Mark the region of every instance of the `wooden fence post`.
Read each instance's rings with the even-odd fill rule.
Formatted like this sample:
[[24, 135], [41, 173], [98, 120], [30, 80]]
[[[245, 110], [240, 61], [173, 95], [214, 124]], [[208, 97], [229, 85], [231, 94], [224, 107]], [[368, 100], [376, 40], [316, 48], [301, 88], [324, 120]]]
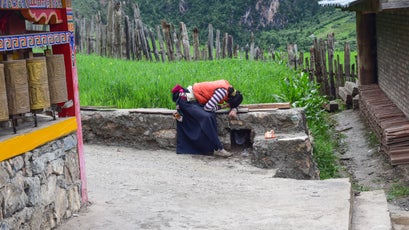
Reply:
[[252, 60], [250, 61], [254, 60], [254, 34], [252, 31], [250, 38], [250, 47], [249, 60]]
[[227, 40], [227, 56], [230, 58], [234, 57], [233, 56], [233, 37], [230, 35], [228, 35]]
[[194, 60], [200, 60], [199, 40], [199, 31], [197, 27], [195, 27], [193, 31], [193, 35], [194, 51]]
[[160, 28], [159, 26], [156, 26], [156, 29], [158, 40], [159, 45], [160, 49], [161, 58], [162, 62], [165, 62], [166, 60], [166, 51], [165, 51], [163, 39]]
[[164, 38], [166, 46], [168, 58], [169, 61], [174, 61], [174, 57], [173, 44], [172, 38], [170, 30], [170, 25], [164, 21], [162, 21], [161, 24], [162, 24], [162, 28], [164, 36]]
[[220, 30], [216, 30], [216, 39], [215, 43], [216, 49], [216, 58], [218, 61], [221, 57], [221, 48], [220, 35], [220, 33], [221, 35]]
[[347, 81], [352, 81], [350, 74], [350, 48], [348, 43], [346, 43], [344, 47], [344, 65], [345, 77]]
[[120, 58], [121, 56], [121, 47], [122, 27], [122, 22], [121, 24], [122, 18], [122, 11], [121, 2], [115, 2], [115, 5], [113, 15], [113, 32], [114, 30], [113, 37], [112, 52], [112, 56], [115, 58]]
[[208, 60], [213, 60], [213, 51], [214, 47], [213, 47], [214, 42], [213, 37], [213, 28], [212, 24], [209, 24], [208, 27], [208, 41], [207, 45], [208, 49], [208, 53], [209, 57]]
[[190, 61], [190, 46], [187, 29], [186, 30], [186, 25], [182, 22], [180, 22], [180, 39], [182, 44], [183, 56], [186, 61]]
[[329, 95], [331, 99], [335, 99], [336, 98], [339, 85], [337, 86], [335, 86], [334, 75], [333, 70], [333, 66], [334, 48], [334, 35], [335, 34], [331, 33], [327, 35], [328, 41], [328, 67], [329, 73], [330, 91], [330, 95]]

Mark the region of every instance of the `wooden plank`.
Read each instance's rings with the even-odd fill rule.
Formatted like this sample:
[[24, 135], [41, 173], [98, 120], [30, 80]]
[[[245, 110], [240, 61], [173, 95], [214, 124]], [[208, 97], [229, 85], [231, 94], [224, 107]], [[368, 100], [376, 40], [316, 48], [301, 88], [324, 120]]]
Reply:
[[290, 109], [291, 107], [290, 103], [288, 102], [284, 102], [286, 103], [269, 103], [251, 104], [244, 104], [240, 105], [240, 108], [257, 109], [268, 109], [272, 108], [283, 109]]

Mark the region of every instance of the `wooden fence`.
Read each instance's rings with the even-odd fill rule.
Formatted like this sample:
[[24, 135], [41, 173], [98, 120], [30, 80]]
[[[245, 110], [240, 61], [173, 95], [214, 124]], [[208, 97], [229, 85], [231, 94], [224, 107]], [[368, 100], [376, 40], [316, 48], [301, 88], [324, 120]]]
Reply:
[[310, 49], [309, 56], [304, 58], [304, 52], [298, 52], [296, 44], [291, 44], [287, 46], [288, 60], [289, 65], [297, 69], [301, 69], [305, 72], [309, 74], [310, 80], [314, 81], [320, 85], [320, 89], [321, 95], [325, 95], [330, 99], [336, 99], [338, 96], [338, 91], [339, 87], [343, 87], [347, 81], [356, 82], [358, 75], [356, 67], [358, 63], [357, 57], [355, 55], [351, 61], [351, 53], [349, 44], [344, 44], [344, 58], [343, 56], [344, 63], [341, 63], [339, 55], [335, 56], [334, 51], [334, 43], [335, 39], [333, 33], [329, 33], [326, 40], [322, 39], [314, 39], [314, 42]]
[[[75, 24], [77, 51], [81, 53], [92, 54], [109, 57], [133, 60], [165, 61], [188, 60], [208, 60], [237, 57], [240, 47], [234, 44], [233, 37], [227, 33], [222, 34], [219, 29], [215, 31], [211, 23], [208, 27], [208, 39], [205, 45], [200, 45], [198, 28], [194, 28], [193, 33], [193, 48], [191, 46], [186, 25], [182, 22], [179, 23], [179, 28], [175, 28], [175, 26], [164, 21], [161, 22], [161, 26], [156, 26], [155, 31], [150, 29], [145, 26], [141, 19], [138, 4], [133, 4], [134, 17], [131, 18], [123, 13], [120, 2], [115, 3], [111, 0], [108, 2], [107, 21], [106, 25], [102, 23], [100, 15], [93, 16], [90, 20], [85, 18], [76, 18]], [[245, 58], [250, 59], [263, 59], [262, 50], [254, 46], [254, 37], [253, 35], [250, 44], [242, 49], [245, 53]]]
[[[233, 37], [227, 33], [221, 34], [220, 30], [215, 31], [212, 25], [208, 25], [208, 38], [205, 45], [200, 45], [198, 28], [193, 29], [193, 48], [191, 44], [185, 24], [180, 21], [178, 30], [172, 25], [163, 20], [160, 26], [156, 26], [155, 32], [144, 25], [141, 19], [138, 4], [133, 5], [134, 16], [132, 19], [123, 13], [120, 2], [115, 2], [111, 0], [108, 2], [107, 25], [102, 23], [100, 15], [93, 16], [91, 20], [85, 18], [79, 19], [75, 16], [77, 51], [81, 53], [92, 54], [114, 58], [133, 60], [165, 61], [192, 60], [210, 60], [228, 58], [242, 58], [248, 60], [264, 60], [268, 59], [275, 60], [276, 52], [270, 47], [266, 58], [263, 50], [255, 46], [254, 36], [252, 33], [249, 44], [241, 48], [234, 44]], [[357, 75], [355, 65], [351, 63], [349, 45], [345, 44], [344, 63], [340, 63], [340, 56], [334, 57], [334, 34], [329, 34], [327, 39], [314, 40], [314, 44], [311, 48], [309, 57], [304, 58], [304, 54], [297, 51], [297, 45], [287, 45], [288, 63], [296, 69], [301, 69], [309, 74], [311, 80], [317, 82], [320, 86], [321, 94], [333, 99], [337, 98], [337, 88], [345, 85], [345, 81], [355, 81]]]

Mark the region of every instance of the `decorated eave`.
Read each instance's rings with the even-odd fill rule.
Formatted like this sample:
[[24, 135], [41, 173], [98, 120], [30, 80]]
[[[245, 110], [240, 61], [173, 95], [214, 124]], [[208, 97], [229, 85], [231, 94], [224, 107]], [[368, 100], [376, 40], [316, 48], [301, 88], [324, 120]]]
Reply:
[[333, 6], [338, 7], [345, 8], [349, 7], [352, 3], [356, 1], [357, 0], [321, 0], [323, 1], [319, 1], [318, 4], [324, 6]]
[[400, 9], [405, 8], [409, 8], [409, 0], [322, 0], [317, 3], [323, 6], [333, 6], [341, 8], [344, 10], [354, 11], [369, 12], [380, 12], [384, 10]]

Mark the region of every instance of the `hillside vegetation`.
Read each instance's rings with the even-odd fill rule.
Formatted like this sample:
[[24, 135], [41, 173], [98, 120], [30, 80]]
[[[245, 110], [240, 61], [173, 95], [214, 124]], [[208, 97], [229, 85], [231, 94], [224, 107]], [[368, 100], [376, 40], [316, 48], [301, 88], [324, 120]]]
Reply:
[[[244, 46], [250, 42], [250, 34], [254, 32], [256, 45], [264, 49], [273, 47], [277, 50], [285, 50], [288, 43], [296, 43], [300, 50], [307, 51], [315, 38], [326, 38], [327, 34], [331, 32], [335, 33], [337, 49], [342, 49], [342, 45], [348, 42], [354, 50], [356, 46], [355, 37], [355, 16], [353, 12], [345, 12], [335, 8], [318, 6], [317, 0], [308, 1], [300, 0], [210, 0], [206, 1], [198, 0], [160, 0], [156, 1], [142, 0], [125, 0], [120, 2], [125, 15], [133, 17], [132, 5], [136, 3], [139, 7], [142, 20], [147, 27], [152, 28], [160, 24], [162, 20], [175, 25], [182, 21], [186, 24], [191, 37], [194, 28], [198, 28], [200, 35], [200, 41], [207, 40], [207, 29], [209, 24], [223, 33], [227, 33], [233, 36], [234, 42], [240, 46]], [[100, 13], [103, 22], [106, 22], [108, 0], [73, 0], [73, 7], [76, 17], [88, 17]]]

